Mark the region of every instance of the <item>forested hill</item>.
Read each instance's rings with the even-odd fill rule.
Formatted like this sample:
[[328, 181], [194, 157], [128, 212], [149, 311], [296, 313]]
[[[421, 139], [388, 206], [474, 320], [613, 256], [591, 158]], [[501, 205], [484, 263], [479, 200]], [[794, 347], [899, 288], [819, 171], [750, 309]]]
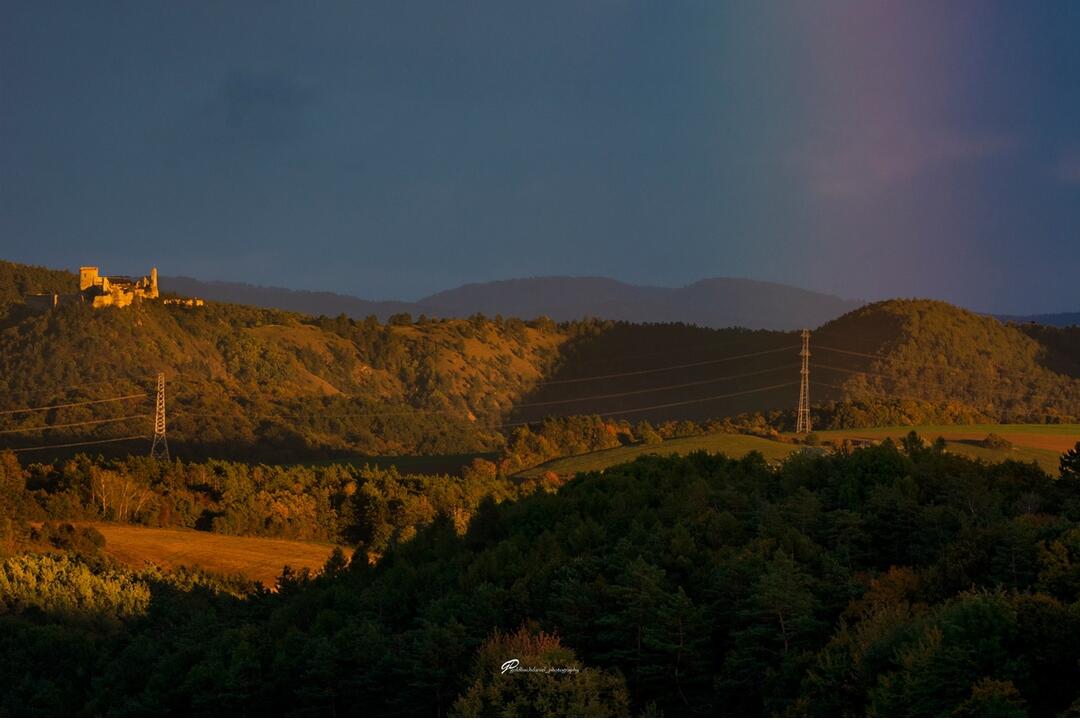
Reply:
[[46, 292], [69, 293], [78, 290], [78, 277], [73, 273], [60, 270], [53, 270], [42, 267], [18, 264], [0, 260], [0, 312], [10, 305], [23, 303], [25, 295]]
[[715, 330], [680, 324], [637, 324], [609, 322], [596, 325], [564, 347], [553, 373], [514, 408], [514, 421], [534, 420], [546, 415], [595, 414], [637, 420], [650, 420], [721, 418], [750, 412], [790, 409], [798, 396], [799, 333], [731, 329]]
[[[25, 291], [72, 290], [73, 274], [0, 263], [0, 392], [0, 447], [24, 448], [139, 436], [115, 445], [90, 447], [103, 452], [145, 451], [154, 378], [161, 371], [167, 379], [170, 443], [187, 457], [214, 456], [276, 460], [369, 455], [457, 454], [498, 450], [512, 423], [533, 422], [549, 416], [589, 415], [651, 421], [732, 417], [744, 413], [763, 413], [774, 426], [790, 428], [798, 389], [799, 333], [597, 321], [556, 324], [550, 320], [484, 319], [434, 320], [397, 315], [389, 322], [320, 317], [216, 303], [194, 309], [153, 303], [95, 311], [83, 306], [65, 306], [44, 314], [32, 313], [19, 301]], [[1001, 421], [1055, 422], [1080, 417], [1080, 330], [1010, 325], [939, 302], [897, 300], [862, 307], [818, 328], [811, 337], [811, 393], [817, 427]]]
[[[370, 477], [348, 501], [349, 474], [326, 475], [326, 486], [361, 524], [361, 549], [406, 507], [417, 507], [422, 526], [390, 543], [374, 566], [358, 551], [348, 567], [340, 554], [316, 580], [282, 572], [277, 594], [257, 593], [191, 572], [171, 576], [149, 569], [130, 571], [71, 555], [18, 555], [0, 562], [0, 715], [329, 716], [702, 716], [923, 717], [1073, 716], [1080, 706], [1080, 449], [1064, 457], [1058, 478], [1018, 461], [989, 465], [939, 451], [909, 437], [900, 449], [891, 444], [820, 457], [799, 455], [773, 469], [757, 454], [738, 461], [700, 453], [687, 458], [648, 457], [511, 501], [496, 502], [493, 483], [397, 483], [395, 495], [364, 491], [383, 482]], [[431, 510], [444, 497], [478, 495], [490, 488], [466, 526]], [[510, 657], [527, 667], [575, 668], [576, 674], [499, 674]], [[226, 467], [207, 484], [236, 483]]]
[[[811, 396], [819, 428], [1002, 421], [1061, 422], [1080, 416], [1080, 330], [1011, 325], [938, 301], [896, 300], [866, 305], [820, 327], [811, 334]], [[566, 345], [553, 374], [515, 407], [515, 418], [534, 419], [541, 413], [560, 414], [595, 412], [632, 419], [711, 418], [758, 412], [785, 411], [779, 422], [790, 425], [798, 389], [800, 334], [735, 329], [716, 331], [676, 324], [646, 325], [608, 323]]]
[[[522, 392], [543, 375], [567, 336], [552, 323], [496, 322], [482, 319], [381, 324], [373, 320], [313, 319], [295, 314], [212, 303], [196, 309], [148, 302], [126, 308], [93, 310], [84, 305], [63, 306], [44, 314], [34, 314], [19, 304], [0, 317], [0, 389], [5, 399], [2, 409], [45, 408], [34, 412], [0, 414], [0, 446], [29, 447], [149, 434], [149, 418], [112, 419], [153, 413], [153, 398], [137, 397], [100, 404], [97, 400], [151, 392], [157, 372], [166, 374], [170, 445], [185, 454], [286, 459], [345, 452], [384, 455], [492, 450], [501, 444], [496, 425]], [[146, 451], [144, 439], [116, 447]], [[48, 431], [12, 432], [46, 425], [61, 426]]]
[[[844, 397], [859, 401], [867, 412], [840, 419], [846, 424], [904, 424], [906, 420], [920, 421], [933, 420], [952, 421], [972, 419], [972, 409], [984, 418], [1000, 421], [1060, 422], [1080, 416], [1080, 343], [1075, 332], [1065, 329], [1012, 325], [940, 302], [923, 300], [893, 300], [865, 306], [819, 328], [813, 335], [814, 386], [842, 392]], [[882, 417], [880, 406], [887, 398], [915, 409], [914, 399], [934, 401], [944, 418], [906, 418], [901, 410], [893, 417]]]

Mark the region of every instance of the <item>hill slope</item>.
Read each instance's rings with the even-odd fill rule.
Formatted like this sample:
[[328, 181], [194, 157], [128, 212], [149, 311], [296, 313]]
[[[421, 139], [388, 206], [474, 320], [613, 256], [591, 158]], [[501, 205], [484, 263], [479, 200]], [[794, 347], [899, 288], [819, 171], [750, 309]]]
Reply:
[[[15, 304], [0, 319], [0, 382], [5, 409], [45, 408], [34, 412], [0, 414], [0, 446], [25, 447], [148, 434], [150, 420], [144, 417], [98, 424], [100, 420], [152, 413], [152, 401], [144, 396], [106, 403], [87, 402], [150, 392], [157, 372], [167, 378], [170, 445], [188, 456], [210, 454], [287, 458], [334, 454], [405, 454], [494, 449], [501, 441], [495, 426], [525, 389], [543, 375], [566, 336], [552, 324], [454, 320], [412, 325], [384, 325], [340, 319], [313, 319], [295, 314], [212, 303], [202, 308], [185, 308], [149, 302], [128, 308], [96, 310], [80, 305], [62, 307], [38, 316]], [[16, 432], [45, 425], [69, 425], [61, 430]]]
[[78, 290], [78, 279], [75, 274], [64, 271], [47, 269], [43, 267], [18, 264], [0, 260], [0, 313], [8, 306], [22, 303], [25, 295], [48, 292], [69, 293]]
[[[813, 335], [815, 380], [842, 392], [845, 398], [862, 401], [869, 406], [879, 398], [919, 399], [954, 407], [958, 416], [964, 414], [961, 405], [978, 411], [986, 420], [1052, 422], [1075, 419], [1080, 413], [1080, 376], [1077, 372], [1076, 344], [1040, 342], [1039, 334], [940, 302], [921, 300], [894, 300], [868, 305], [823, 326]], [[873, 418], [847, 418], [850, 425], [905, 424], [931, 421], [935, 418]]]
[[714, 330], [679, 324], [637, 324], [610, 322], [597, 325], [565, 345], [552, 374], [534, 388], [514, 410], [513, 420], [534, 420], [544, 416], [594, 413], [637, 420], [696, 419], [724, 417], [747, 412], [789, 409], [798, 397], [798, 338], [796, 333], [736, 329]]
[[[739, 329], [715, 330], [681, 324], [637, 324], [609, 321], [569, 323], [486, 319], [377, 323], [211, 303], [201, 309], [151, 304], [98, 311], [75, 305], [37, 316], [16, 301], [0, 309], [0, 388], [5, 398], [3, 411], [50, 406], [31, 413], [0, 412], [0, 447], [31, 447], [148, 434], [151, 405], [147, 396], [159, 371], [167, 375], [170, 443], [187, 457], [211, 454], [272, 459], [482, 452], [501, 447], [508, 423], [532, 422], [550, 416], [598, 414], [637, 422], [731, 417], [744, 413], [766, 413], [773, 424], [788, 427], [798, 393], [798, 333]], [[1074, 329], [1014, 326], [938, 302], [897, 300], [862, 307], [820, 327], [811, 339], [811, 393], [818, 428], [968, 422], [1061, 422], [1080, 417], [1080, 334]], [[73, 275], [21, 266], [0, 266], [8, 279], [4, 297], [19, 298], [19, 289], [68, 289]], [[141, 397], [106, 403], [86, 402], [135, 394]], [[115, 448], [145, 450], [145, 439]]]
[[[816, 427], [836, 427], [975, 422], [1064, 422], [1080, 416], [1080, 331], [1033, 326], [1017, 327], [937, 301], [895, 300], [865, 306], [817, 328], [811, 336], [811, 401], [818, 407]], [[515, 419], [536, 419], [537, 415], [595, 412], [634, 420], [701, 419], [774, 411], [791, 414], [798, 396], [799, 333], [737, 330], [709, 330], [675, 324], [645, 325], [607, 323], [565, 345], [552, 375], [515, 406]]]

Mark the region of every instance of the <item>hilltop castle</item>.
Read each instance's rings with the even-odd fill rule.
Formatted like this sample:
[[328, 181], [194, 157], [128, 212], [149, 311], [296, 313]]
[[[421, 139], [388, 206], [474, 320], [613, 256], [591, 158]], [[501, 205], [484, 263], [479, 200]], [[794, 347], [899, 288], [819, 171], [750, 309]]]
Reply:
[[[89, 303], [93, 308], [130, 306], [135, 300], [155, 299], [159, 297], [157, 268], [151, 268], [150, 274], [137, 279], [126, 276], [104, 276], [99, 274], [99, 267], [85, 266], [79, 270], [79, 293], [61, 294], [56, 293], [28, 295], [25, 300], [27, 305], [38, 310], [45, 310], [65, 304], [78, 303]], [[168, 304], [180, 304], [190, 306], [202, 306], [202, 299], [174, 299], [164, 300]]]
[[85, 301], [89, 301], [94, 308], [111, 306], [122, 307], [129, 305], [136, 299], [155, 299], [159, 297], [157, 268], [151, 268], [150, 276], [137, 279], [125, 276], [100, 276], [98, 267], [81, 267], [79, 273], [80, 283], [79, 290]]

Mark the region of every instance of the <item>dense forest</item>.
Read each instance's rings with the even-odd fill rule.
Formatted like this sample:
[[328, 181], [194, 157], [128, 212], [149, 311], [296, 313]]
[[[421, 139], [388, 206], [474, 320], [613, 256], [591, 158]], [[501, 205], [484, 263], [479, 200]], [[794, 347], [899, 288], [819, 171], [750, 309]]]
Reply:
[[515, 473], [557, 457], [632, 443], [654, 445], [671, 438], [734, 430], [730, 425], [701, 426], [689, 421], [663, 423], [655, 428], [646, 421], [634, 425], [591, 417], [573, 417], [516, 428], [503, 452], [490, 460], [477, 456], [451, 474], [428, 474], [362, 464], [271, 465], [219, 460], [196, 461], [158, 460], [143, 456], [109, 458], [79, 453], [61, 462], [27, 462], [11, 451], [0, 451], [0, 505], [4, 516], [17, 522], [111, 521], [153, 527], [180, 527], [217, 533], [348, 544], [377, 557], [391, 543], [414, 536], [416, 529], [443, 515], [453, 518], [458, 528], [464, 528], [483, 499], [502, 500], [522, 498], [539, 489], [557, 489], [566, 479], [548, 473], [533, 479], [515, 477]]
[[[466, 523], [443, 507], [406, 532], [389, 538], [378, 557], [335, 555], [318, 576], [283, 572], [277, 593], [195, 572], [131, 571], [112, 565], [93, 538], [13, 523], [33, 536], [0, 546], [16, 550], [0, 564], [0, 714], [146, 714], [641, 715], [1055, 715], [1080, 711], [1080, 571], [1080, 447], [1062, 457], [1060, 478], [1028, 463], [984, 464], [949, 454], [912, 436], [902, 444], [794, 457], [774, 468], [755, 454], [738, 461], [701, 453], [685, 458], [644, 457], [630, 464], [577, 477], [556, 490], [537, 486], [511, 497], [474, 479], [480, 499]], [[5, 456], [2, 490], [34, 507], [33, 475]], [[503, 664], [514, 658], [525, 668], [553, 668], [557, 673], [502, 673]], [[55, 546], [30, 553], [19, 551], [28, 542]], [[389, 502], [383, 512], [408, 514], [403, 505]]]
[[554, 476], [522, 481], [507, 479], [493, 463], [477, 457], [455, 477], [348, 465], [306, 466], [252, 465], [231, 461], [167, 462], [141, 457], [121, 459], [92, 459], [82, 453], [61, 464], [21, 463], [14, 453], [0, 451], [0, 516], [16, 524], [0, 528], [0, 542], [17, 542], [19, 524], [100, 520], [156, 527], [180, 527], [226, 534], [328, 542], [355, 546], [375, 558], [391, 544], [414, 537], [416, 530], [442, 516], [452, 518], [457, 528], [464, 529], [482, 501], [516, 499], [540, 489], [554, 489], [562, 482]]
[[[979, 418], [996, 422], [1072, 422], [1080, 415], [1080, 347], [1074, 329], [1045, 329], [1041, 331], [1008, 324], [940, 302], [924, 300], [893, 300], [865, 306], [819, 328], [813, 335], [815, 381], [820, 385], [840, 385], [844, 399], [869, 410], [851, 421], [865, 424], [888, 425], [933, 422], [964, 422]], [[901, 413], [879, 418], [874, 406], [895, 407], [906, 402], [915, 410], [907, 423]], [[927, 418], [917, 409], [926, 405]]]
[[52, 293], [72, 293], [78, 290], [78, 276], [70, 272], [20, 264], [0, 260], [0, 313], [5, 312], [10, 306], [23, 304], [25, 296], [29, 294]]

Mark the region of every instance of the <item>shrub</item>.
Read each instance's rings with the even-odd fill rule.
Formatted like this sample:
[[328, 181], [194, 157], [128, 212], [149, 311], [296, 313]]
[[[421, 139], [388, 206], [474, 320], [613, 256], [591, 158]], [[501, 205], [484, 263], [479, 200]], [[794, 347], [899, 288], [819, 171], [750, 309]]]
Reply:
[[124, 617], [145, 613], [151, 597], [149, 587], [126, 572], [108, 571], [95, 572], [79, 561], [66, 557], [19, 555], [0, 562], [0, 614], [7, 612], [19, 612], [28, 607], [35, 607], [48, 612], [67, 614], [88, 614]]

